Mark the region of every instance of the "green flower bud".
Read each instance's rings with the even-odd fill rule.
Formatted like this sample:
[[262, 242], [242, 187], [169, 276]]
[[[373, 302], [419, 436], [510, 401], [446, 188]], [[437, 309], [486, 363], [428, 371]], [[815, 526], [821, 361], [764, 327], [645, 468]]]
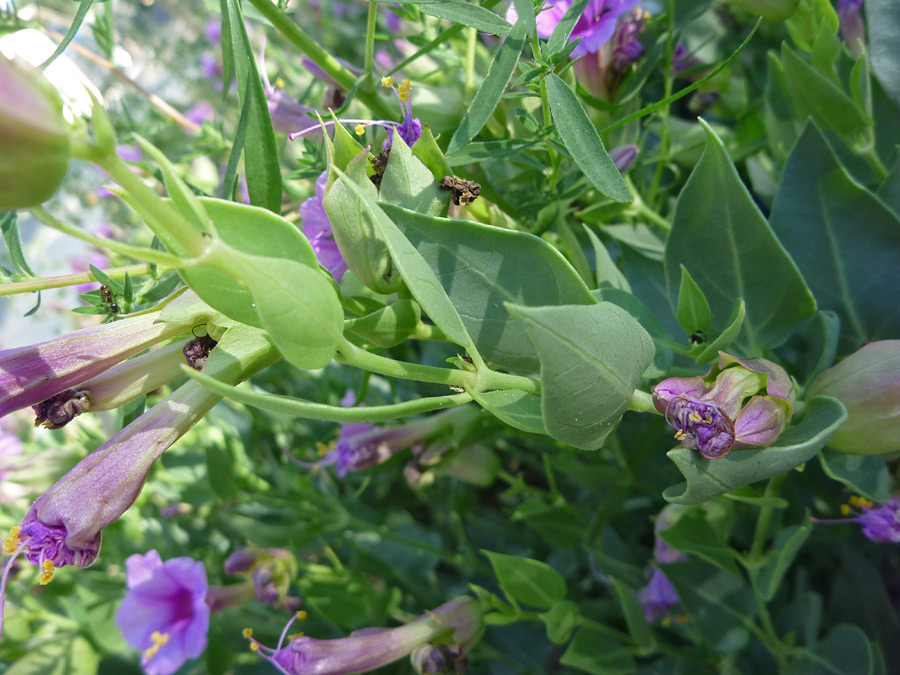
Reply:
[[63, 115], [63, 105], [60, 95], [40, 71], [19, 60], [10, 60], [0, 57], [0, 209], [19, 209], [37, 205], [51, 198], [65, 177], [70, 157], [70, 128]]
[[823, 395], [835, 397], [847, 407], [848, 419], [828, 442], [829, 447], [846, 453], [863, 455], [882, 454], [900, 450], [900, 340], [888, 340], [868, 343], [859, 350], [820, 375], [809, 387], [808, 396]]

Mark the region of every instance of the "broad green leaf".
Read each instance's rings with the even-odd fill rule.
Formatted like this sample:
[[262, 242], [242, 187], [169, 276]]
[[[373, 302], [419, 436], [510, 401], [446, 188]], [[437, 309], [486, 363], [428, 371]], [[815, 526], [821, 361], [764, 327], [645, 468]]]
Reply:
[[689, 617], [698, 637], [709, 644], [720, 653], [727, 654], [739, 651], [748, 643], [750, 636], [748, 628], [756, 610], [752, 589], [742, 577], [717, 570], [704, 561], [690, 561], [669, 563], [659, 566], [675, 589], [682, 607]]
[[476, 393], [471, 394], [475, 401], [502, 421], [513, 427], [530, 433], [541, 434], [547, 434], [542, 421], [541, 406], [541, 400], [539, 396], [516, 390], [496, 390], [496, 391]]
[[469, 350], [473, 355], [478, 353], [475, 345], [458, 313], [436, 274], [425, 259], [385, 213], [371, 195], [344, 174], [338, 171], [340, 179], [335, 185], [345, 185], [349, 194], [354, 195], [360, 208], [386, 244], [392, 260], [418, 303], [436, 325], [441, 328], [450, 339]]
[[218, 444], [208, 444], [205, 449], [207, 476], [212, 492], [219, 500], [224, 502], [234, 499], [237, 495], [237, 486], [235, 480], [234, 458], [225, 446]]
[[609, 254], [607, 249], [593, 231], [586, 225], [583, 226], [592, 244], [595, 255], [595, 274], [598, 288], [604, 286], [609, 286], [620, 289], [630, 293], [631, 291], [630, 286], [624, 274], [616, 265]]
[[565, 48], [569, 41], [572, 32], [576, 24], [584, 12], [587, 5], [590, 0], [575, 0], [566, 10], [561, 19], [554, 28], [548, 41], [547, 46], [550, 55], [556, 54]]
[[290, 259], [266, 257], [241, 253], [231, 255], [230, 263], [250, 292], [259, 321], [286, 360], [303, 370], [323, 367], [331, 361], [343, 336], [343, 309], [333, 284], [320, 269]]
[[676, 318], [683, 329], [690, 335], [698, 331], [708, 331], [712, 325], [712, 317], [709, 305], [702, 291], [690, 275], [687, 269], [682, 264], [681, 268], [681, 279], [676, 308]]
[[419, 159], [415, 157], [399, 133], [395, 133], [388, 161], [379, 190], [379, 199], [416, 212], [434, 216], [445, 215], [449, 205], [450, 198], [449, 194], [440, 190], [431, 172]]
[[[280, 216], [264, 209], [248, 205], [209, 198], [201, 198], [200, 202], [209, 217], [215, 225], [218, 236], [231, 247], [241, 252], [271, 258], [293, 260], [312, 268], [319, 266], [315, 254], [307, 240], [295, 226]], [[232, 319], [257, 327], [261, 326], [250, 292], [246, 288], [223, 272], [209, 267], [196, 267], [180, 270], [181, 277], [206, 303]], [[174, 241], [166, 240], [165, 245], [174, 253], [182, 253]]]
[[852, 455], [838, 452], [826, 447], [819, 456], [823, 471], [831, 478], [840, 482], [858, 494], [879, 503], [887, 502], [890, 498], [891, 475], [883, 457], [879, 455]]
[[431, 217], [383, 203], [382, 208], [432, 269], [483, 357], [506, 368], [527, 372], [537, 371], [539, 364], [534, 348], [515, 322], [511, 321], [504, 304], [508, 302], [528, 306], [594, 304], [595, 300], [577, 274], [557, 250], [543, 239], [524, 232], [502, 229], [474, 222]]
[[8, 669], [4, 671], [6, 675], [96, 675], [101, 656], [95, 651], [90, 642], [73, 631], [57, 635], [52, 639], [39, 643], [13, 662]]
[[735, 575], [739, 574], [735, 559], [736, 554], [718, 534], [708, 522], [704, 514], [696, 511], [687, 512], [672, 526], [659, 532], [659, 536], [671, 547], [682, 552], [705, 560], [725, 571]]
[[871, 120], [856, 104], [853, 99], [828, 78], [798, 56], [785, 42], [782, 46], [782, 62], [787, 85], [795, 106], [801, 119], [811, 115], [823, 128], [831, 129], [841, 134], [849, 135], [860, 132], [871, 124]]
[[867, 19], [870, 58], [875, 75], [895, 105], [900, 106], [900, 54], [897, 49], [897, 44], [900, 37], [900, 0], [868, 0], [865, 4], [865, 12]]
[[668, 487], [662, 495], [667, 501], [680, 504], [698, 504], [746, 485], [784, 473], [812, 459], [846, 419], [846, 410], [840, 402], [828, 397], [818, 396], [808, 400], [805, 416], [799, 424], [789, 426], [776, 441], [775, 445], [768, 448], [734, 450], [723, 458], [712, 460], [704, 459], [695, 451], [679, 448], [671, 449], [667, 454], [684, 476], [687, 482]]
[[757, 587], [765, 600], [770, 601], [774, 598], [781, 581], [809, 536], [812, 529], [811, 523], [807, 521], [804, 525], [788, 527], [778, 532], [768, 554], [768, 559], [765, 565], [759, 572], [757, 579]]
[[629, 406], [634, 390], [654, 355], [653, 341], [639, 323], [624, 310], [610, 303], [591, 305], [573, 305], [534, 307], [507, 304], [510, 314], [523, 325], [538, 354], [541, 368], [542, 398], [541, 403], [544, 426], [553, 438], [585, 450], [598, 449]]
[[883, 181], [877, 192], [877, 196], [886, 204], [891, 208], [895, 215], [900, 216], [900, 149], [899, 147], [897, 152], [898, 158], [887, 177]]
[[256, 57], [248, 37], [239, 0], [221, 0], [223, 14], [227, 14], [230, 35], [232, 40], [231, 47], [238, 83], [238, 91], [241, 96], [248, 96], [251, 102], [248, 112], [246, 135], [244, 145], [245, 171], [249, 196], [252, 204], [280, 214], [282, 199], [282, 182], [275, 136], [263, 86], [256, 64]]
[[707, 343], [696, 344], [693, 350], [699, 350], [698, 354], [694, 357], [696, 362], [701, 365], [713, 362], [718, 358], [718, 351], [726, 349], [738, 339], [746, 314], [746, 307], [742, 299], [738, 299], [730, 315], [725, 327], [720, 334]]
[[466, 113], [450, 141], [446, 154], [451, 155], [465, 145], [476, 136], [490, 118], [501, 99], [524, 47], [526, 28], [521, 19], [512, 29], [507, 37], [499, 46], [486, 76]]
[[770, 217], [772, 228], [799, 267], [822, 309], [835, 311], [841, 318], [842, 352], [855, 350], [866, 340], [896, 338], [900, 332], [900, 303], [884, 301], [900, 288], [900, 219], [882, 202], [864, 187], [857, 183], [841, 165], [817, 126], [810, 121], [795, 146], [785, 167]]
[[508, 22], [490, 10], [472, 3], [453, 0], [447, 0], [439, 3], [427, 3], [420, 6], [420, 11], [429, 15], [450, 20], [474, 28], [479, 31], [501, 36], [505, 36], [509, 34], [512, 27]]
[[612, 579], [618, 600], [621, 606], [629, 632], [638, 648], [643, 651], [648, 651], [652, 649], [655, 643], [655, 639], [647, 621], [642, 605], [631, 588], [617, 578]]
[[452, 170], [447, 160], [437, 144], [431, 131], [430, 126], [424, 123], [419, 139], [414, 144], [412, 148], [413, 155], [421, 161], [429, 170], [436, 181], [440, 181], [441, 178], [452, 174]]
[[582, 628], [575, 636], [566, 651], [559, 660], [562, 665], [595, 675], [630, 675], [636, 672], [636, 665], [628, 649], [606, 633], [593, 628]]
[[548, 639], [555, 644], [564, 644], [570, 639], [573, 632], [579, 626], [581, 618], [578, 607], [575, 603], [569, 600], [562, 600], [555, 603], [545, 612], [539, 615], [546, 625]]
[[543, 609], [548, 609], [566, 598], [566, 586], [564, 578], [556, 571], [545, 563], [525, 557], [482, 551], [489, 559], [499, 583], [507, 597], [516, 602]]
[[665, 247], [665, 268], [670, 297], [679, 284], [683, 264], [709, 301], [714, 326], [722, 327], [722, 321], [741, 297], [746, 304], [745, 340], [751, 352], [763, 345], [771, 347], [781, 344], [815, 309], [815, 302], [797, 267], [779, 243], [741, 179], [718, 136], [701, 120], [707, 136], [705, 151], [678, 197], [673, 224]]
[[867, 636], [859, 627], [849, 624], [837, 624], [822, 641], [807, 649], [797, 650], [788, 661], [783, 672], [787, 675], [846, 675], [850, 673], [857, 675], [868, 675], [873, 673], [873, 657], [872, 646]]
[[418, 304], [410, 300], [401, 300], [362, 317], [345, 321], [345, 329], [365, 339], [374, 345], [384, 348], [388, 348], [404, 342], [420, 323], [421, 313]]
[[551, 73], [546, 76], [546, 81], [551, 112], [557, 131], [572, 157], [587, 179], [599, 192], [613, 201], [622, 202], [634, 201], [630, 190], [609, 155], [593, 123], [588, 116], [582, 104], [569, 86], [557, 74]]

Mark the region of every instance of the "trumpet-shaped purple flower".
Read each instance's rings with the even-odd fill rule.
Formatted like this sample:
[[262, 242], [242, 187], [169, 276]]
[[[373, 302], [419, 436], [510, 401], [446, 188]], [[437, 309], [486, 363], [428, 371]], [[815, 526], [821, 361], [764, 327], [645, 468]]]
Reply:
[[[473, 598], [461, 597], [450, 601], [421, 617], [403, 626], [389, 629], [362, 629], [345, 638], [321, 640], [301, 635], [293, 637], [283, 646], [284, 640], [293, 619], [286, 626], [276, 649], [264, 647], [251, 638], [253, 649], [287, 675], [349, 675], [366, 672], [386, 665], [408, 655], [418, 646], [448, 637], [463, 649], [467, 649], [479, 637], [482, 627], [482, 614], [477, 602]], [[253, 633], [249, 630], [244, 632], [249, 636]]]
[[124, 599], [116, 615], [116, 622], [126, 641], [134, 647], [143, 650], [141, 666], [148, 675], [170, 675], [179, 669], [186, 660], [200, 656], [206, 647], [210, 613], [206, 598], [208, 585], [206, 572], [202, 563], [187, 557], [172, 558], [163, 563], [157, 551], [151, 550], [146, 555], [134, 554], [126, 560], [126, 581], [129, 592]]
[[676, 431], [675, 437], [683, 447], [696, 450], [707, 459], [719, 459], [736, 447], [767, 446], [774, 442], [783, 429], [793, 410], [791, 399], [793, 386], [786, 372], [775, 364], [764, 359], [738, 359], [721, 351], [719, 362], [704, 377], [669, 378], [651, 388], [655, 407], [666, 416], [666, 420]]
[[327, 171], [323, 171], [316, 181], [316, 194], [302, 203], [300, 209], [300, 215], [303, 223], [302, 228], [303, 233], [309, 241], [313, 248], [320, 264], [331, 272], [335, 279], [340, 282], [348, 267], [334, 238], [331, 224], [322, 204], [327, 183]]
[[[591, 0], [576, 23], [570, 37], [570, 41], [581, 40], [571, 53], [572, 59], [597, 52], [613, 35], [619, 17], [639, 4], [639, 0]], [[546, 39], [550, 37], [554, 29], [571, 5], [573, 0], [549, 0], [544, 3], [543, 8], [536, 17], [537, 32], [540, 37]], [[506, 18], [508, 22], [514, 23], [519, 19], [514, 5], [510, 5]]]

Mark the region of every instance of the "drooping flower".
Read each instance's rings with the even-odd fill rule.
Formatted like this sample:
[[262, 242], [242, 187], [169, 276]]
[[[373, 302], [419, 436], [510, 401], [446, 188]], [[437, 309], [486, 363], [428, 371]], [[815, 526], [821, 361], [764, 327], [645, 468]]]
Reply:
[[707, 459], [719, 459], [735, 448], [771, 445], [780, 434], [793, 411], [791, 399], [793, 386], [786, 372], [774, 363], [765, 359], [739, 359], [721, 351], [718, 363], [704, 377], [669, 378], [651, 388], [654, 404], [676, 431], [675, 437], [683, 447], [696, 450]]
[[[570, 37], [570, 42], [581, 39], [580, 43], [571, 52], [572, 59], [595, 53], [612, 37], [620, 16], [637, 5], [641, 0], [591, 0], [576, 23]], [[547, 0], [536, 17], [537, 32], [540, 37], [546, 39], [550, 37], [554, 29], [571, 5], [573, 0]], [[506, 18], [508, 22], [515, 23], [519, 17], [512, 3], [507, 12]]]
[[173, 558], [163, 562], [157, 551], [151, 550], [146, 555], [134, 554], [126, 560], [126, 580], [128, 591], [116, 615], [116, 622], [126, 641], [134, 647], [142, 650], [141, 666], [148, 675], [170, 675], [179, 669], [186, 660], [200, 656], [206, 648], [210, 614], [210, 608], [206, 600], [208, 581], [203, 564], [188, 557]]
[[322, 203], [327, 183], [327, 171], [324, 171], [317, 179], [315, 188], [316, 194], [302, 203], [300, 209], [303, 233], [309, 241], [313, 248], [320, 264], [330, 272], [339, 283], [348, 267], [334, 238], [331, 224]]
[[384, 666], [408, 655], [418, 646], [443, 639], [449, 639], [463, 650], [467, 650], [479, 637], [483, 625], [481, 608], [473, 598], [459, 597], [400, 627], [387, 629], [378, 628], [356, 631], [348, 637], [329, 640], [321, 640], [302, 635], [292, 637], [284, 646], [285, 637], [294, 620], [288, 623], [276, 648], [268, 648], [254, 640], [250, 629], [245, 630], [245, 636], [251, 640], [251, 647], [286, 675], [349, 675], [366, 672]]

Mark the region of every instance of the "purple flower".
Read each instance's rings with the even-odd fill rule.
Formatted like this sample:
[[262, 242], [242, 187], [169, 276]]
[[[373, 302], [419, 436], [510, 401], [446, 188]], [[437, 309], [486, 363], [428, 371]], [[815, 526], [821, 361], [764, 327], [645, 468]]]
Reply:
[[396, 130], [407, 146], [412, 147], [420, 137], [421, 131], [421, 123], [419, 119], [412, 116], [412, 106], [410, 94], [411, 84], [409, 80], [405, 80], [399, 86], [395, 86], [391, 77], [382, 78], [382, 85], [393, 89], [397, 96], [403, 116], [403, 121], [399, 123], [388, 121], [382, 121], [372, 122], [386, 128], [388, 135], [382, 146], [382, 150], [389, 150], [393, 141], [394, 130]]
[[676, 431], [675, 437], [685, 448], [698, 450], [706, 459], [717, 459], [723, 457], [733, 448], [771, 445], [782, 431], [793, 410], [791, 399], [793, 386], [786, 372], [775, 364], [764, 359], [739, 359], [720, 351], [719, 362], [704, 377], [669, 378], [651, 388], [654, 404]]
[[[591, 0], [576, 23], [570, 37], [570, 42], [580, 38], [581, 42], [575, 47], [571, 54], [572, 58], [576, 58], [597, 52], [613, 35], [620, 16], [637, 5], [640, 0]], [[546, 39], [550, 37], [554, 29], [571, 5], [573, 0], [549, 0], [543, 4], [544, 9], [536, 16], [537, 32], [540, 37]], [[519, 19], [514, 5], [510, 5], [506, 16], [507, 22], [514, 23]]]
[[841, 34], [848, 44], [853, 55], [858, 58], [862, 52], [862, 47], [866, 42], [865, 26], [861, 13], [863, 0], [838, 0], [837, 11], [840, 22], [840, 30]]
[[862, 531], [865, 536], [873, 541], [881, 543], [900, 543], [900, 496], [894, 495], [887, 503], [876, 506], [870, 502], [862, 505], [862, 513], [855, 518], [856, 522], [862, 525]]
[[333, 236], [332, 227], [322, 203], [327, 183], [327, 171], [323, 171], [316, 182], [316, 195], [303, 202], [300, 208], [300, 213], [303, 233], [309, 241], [313, 248], [320, 264], [330, 272], [339, 283], [348, 268]]
[[648, 20], [648, 14], [639, 9], [630, 11], [621, 18], [617, 25], [613, 36], [610, 54], [610, 67], [615, 71], [624, 72], [643, 56], [644, 48], [639, 38], [644, 31]]
[[658, 567], [652, 565], [652, 571], [648, 585], [638, 592], [638, 598], [643, 608], [647, 621], [655, 621], [668, 612], [673, 607], [678, 604], [678, 596], [670, 581]]
[[[357, 631], [348, 637], [329, 640], [321, 640], [301, 635], [290, 638], [287, 645], [282, 646], [293, 618], [285, 628], [278, 646], [274, 649], [263, 646], [251, 638], [251, 647], [286, 675], [346, 675], [365, 672], [384, 666], [408, 655], [418, 646], [448, 638], [465, 651], [479, 636], [482, 629], [482, 614], [478, 603], [473, 598], [461, 597], [450, 601], [421, 617], [400, 627], [388, 629], [376, 628]], [[245, 633], [249, 638], [253, 633], [248, 629]]]
[[126, 560], [127, 582], [128, 592], [116, 614], [116, 622], [126, 641], [134, 647], [143, 650], [141, 666], [148, 675], [170, 675], [179, 669], [186, 660], [200, 656], [206, 648], [210, 614], [210, 609], [206, 601], [208, 582], [203, 564], [188, 557], [173, 558], [163, 563], [157, 551], [151, 550], [146, 555], [134, 554]]
[[638, 147], [634, 145], [622, 145], [614, 148], [609, 151], [609, 155], [619, 172], [624, 174], [632, 167], [639, 153]]
[[[316, 112], [296, 102], [281, 88], [270, 83], [265, 66], [265, 50], [266, 42], [263, 40], [260, 58], [262, 64], [260, 70], [263, 81], [267, 104], [272, 121], [274, 130], [278, 132], [292, 135], [292, 141], [295, 134], [303, 135], [320, 127], [319, 122], [308, 114]], [[277, 86], [280, 80], [275, 80]]]

